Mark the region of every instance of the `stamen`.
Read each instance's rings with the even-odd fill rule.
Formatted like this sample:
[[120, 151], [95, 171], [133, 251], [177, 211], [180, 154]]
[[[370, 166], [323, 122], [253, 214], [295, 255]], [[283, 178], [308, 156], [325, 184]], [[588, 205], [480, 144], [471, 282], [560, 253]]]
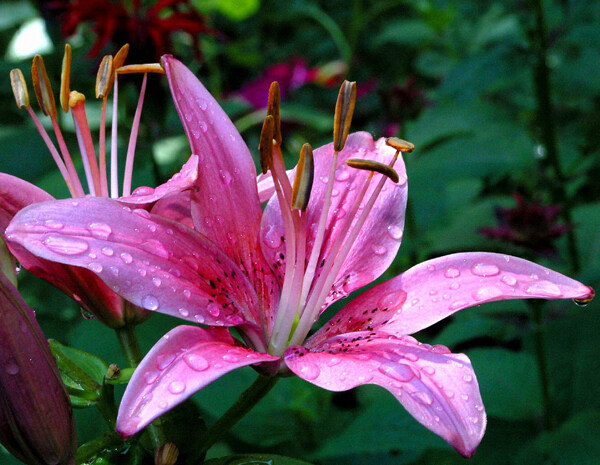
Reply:
[[123, 196], [129, 196], [131, 193], [131, 189], [133, 165], [137, 138], [143, 105], [147, 83], [147, 73], [144, 73], [144, 77], [143, 79], [137, 106], [132, 125], [127, 153], [126, 160], [123, 184]]
[[361, 159], [349, 159], [345, 161], [347, 165], [353, 168], [377, 172], [386, 176], [390, 179], [395, 183], [398, 183], [399, 179], [399, 175], [393, 168], [388, 165], [371, 160]]
[[70, 96], [69, 103], [76, 131], [77, 138], [81, 153], [89, 189], [91, 195], [95, 196], [100, 194], [100, 179], [94, 146], [85, 110], [85, 96], [77, 91], [71, 91]]
[[110, 55], [105, 55], [102, 60], [97, 73], [95, 90], [96, 98], [104, 98], [108, 95], [110, 88], [108, 86], [112, 73], [112, 69], [113, 57]]
[[116, 69], [116, 74], [128, 74], [151, 73], [166, 74], [165, 70], [160, 63], [153, 63], [149, 64], [137, 64], [122, 66]]
[[386, 138], [386, 145], [390, 146], [401, 152], [412, 152], [414, 149], [414, 145], [410, 142], [394, 137]]
[[36, 55], [33, 60], [32, 67], [32, 79], [36, 96], [43, 113], [47, 116], [56, 116], [57, 112], [54, 97], [48, 76], [47, 75], [43, 59], [40, 55]]
[[267, 114], [272, 116], [274, 119], [274, 138], [277, 144], [281, 145], [282, 139], [281, 129], [280, 106], [280, 90], [278, 82], [274, 80], [271, 84], [269, 89], [268, 98]]
[[30, 103], [27, 85], [21, 69], [14, 69], [10, 71], [10, 78], [12, 90], [14, 95], [17, 106], [20, 110], [24, 107], [29, 110], [30, 106]]
[[72, 53], [71, 48], [69, 44], [65, 44], [65, 48], [62, 65], [61, 78], [60, 102], [63, 110], [66, 114], [69, 110], [70, 83], [71, 67], [71, 61]]
[[258, 146], [260, 157], [260, 165], [263, 174], [266, 174], [273, 165], [273, 146], [274, 124], [274, 119], [272, 115], [267, 115], [264, 121], [261, 132], [259, 146]]
[[114, 56], [112, 62], [112, 71], [110, 75], [107, 83], [107, 87], [109, 92], [115, 81], [116, 75], [116, 69], [122, 67], [128, 54], [129, 48], [129, 44], [124, 44], [121, 48]]
[[334, 146], [334, 150], [338, 152], [342, 150], [345, 144], [349, 131], [355, 107], [356, 99], [356, 82], [344, 81], [341, 86], [336, 104], [334, 120], [334, 133], [333, 138]]
[[[113, 106], [112, 110], [113, 114], [111, 125], [111, 179], [111, 198], [119, 198], [118, 185], [118, 141], [117, 137], [118, 121], [118, 80], [114, 78]], [[116, 76], [115, 72], [112, 76]], [[113, 63], [116, 61], [116, 57]]]
[[299, 161], [296, 168], [296, 172], [292, 192], [292, 208], [305, 211], [308, 205], [314, 177], [314, 167], [313, 152], [311, 147], [307, 142], [301, 149]]
[[95, 90], [96, 98], [102, 98], [101, 117], [99, 132], [99, 159], [100, 187], [102, 196], [108, 196], [108, 185], [106, 167], [106, 117], [107, 97], [110, 91], [109, 82], [113, 73], [113, 59], [111, 55], [107, 55], [103, 59], [98, 70]]

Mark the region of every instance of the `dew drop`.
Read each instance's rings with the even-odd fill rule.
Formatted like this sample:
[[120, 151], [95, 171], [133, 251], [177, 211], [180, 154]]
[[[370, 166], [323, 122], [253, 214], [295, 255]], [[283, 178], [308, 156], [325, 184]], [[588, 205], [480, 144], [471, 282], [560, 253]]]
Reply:
[[183, 291], [183, 295], [188, 299], [190, 299], [191, 295], [191, 291], [187, 289], [184, 289]]
[[489, 300], [499, 297], [504, 294], [500, 289], [494, 286], [487, 286], [479, 289], [473, 293], [473, 297], [476, 301]]
[[281, 240], [281, 236], [279, 232], [275, 227], [276, 226], [271, 225], [266, 233], [264, 237], [266, 245], [272, 249], [276, 249], [281, 246], [282, 242]]
[[153, 285], [158, 288], [159, 287], [161, 286], [162, 282], [162, 280], [161, 279], [157, 277], [153, 277], [152, 280]]
[[447, 389], [443, 391], [445, 396], [449, 399], [452, 399], [454, 396], [454, 392], [450, 390]]
[[226, 354], [222, 357], [224, 361], [226, 361], [230, 363], [235, 363], [240, 361], [240, 357], [234, 354]]
[[170, 392], [175, 395], [180, 394], [185, 391], [186, 387], [186, 384], [182, 381], [174, 381], [170, 383], [168, 388], [169, 392]]
[[108, 224], [99, 222], [96, 222], [89, 224], [88, 229], [93, 237], [104, 240], [108, 239], [108, 238], [112, 232], [112, 228]]
[[148, 274], [147, 273], [146, 269], [142, 268], [140, 268], [137, 270], [138, 274], [142, 277], [144, 277]]
[[468, 304], [468, 302], [461, 300], [459, 300], [454, 302], [449, 306], [449, 310], [454, 311], [454, 310], [458, 310], [460, 308], [466, 307]]
[[88, 264], [88, 269], [96, 273], [99, 273], [103, 271], [103, 266], [100, 264], [96, 262], [93, 262]]
[[501, 279], [502, 282], [510, 286], [514, 286], [517, 284], [517, 280], [514, 276], [508, 275], [504, 275]]
[[181, 316], [185, 318], [189, 316], [190, 313], [189, 310], [188, 310], [184, 308], [180, 308], [179, 307], [178, 312]]
[[220, 309], [218, 304], [214, 303], [210, 303], [207, 307], [207, 312], [208, 310], [209, 314], [216, 318], [217, 317], [220, 315]]
[[314, 364], [305, 362], [305, 363], [300, 369], [300, 376], [304, 379], [309, 380], [313, 380], [317, 378], [320, 374], [320, 369]]
[[78, 255], [86, 252], [89, 248], [89, 244], [85, 240], [73, 238], [61, 237], [62, 236], [49, 235], [41, 242], [45, 247], [52, 251], [62, 255]]
[[328, 367], [332, 367], [338, 365], [340, 362], [341, 364], [341, 359], [338, 357], [332, 356], [332, 357], [326, 360], [326, 364]]
[[427, 406], [431, 406], [433, 403], [433, 399], [428, 393], [424, 392], [418, 392], [413, 395], [416, 399], [416, 400], [422, 404]]
[[175, 354], [171, 353], [167, 353], [165, 354], [159, 354], [156, 358], [156, 365], [159, 370], [163, 370], [165, 369], [172, 364], [175, 359]]
[[19, 373], [20, 369], [15, 360], [11, 358], [7, 362], [5, 366], [5, 372], [10, 375], [15, 375]]
[[473, 376], [469, 374], [467, 374], [463, 376], [463, 380], [467, 383], [471, 383], [473, 380]]
[[389, 235], [392, 239], [397, 240], [401, 240], [403, 236], [403, 229], [399, 226], [394, 225], [390, 225], [387, 229]]
[[154, 383], [158, 378], [159, 376], [159, 372], [157, 371], [148, 371], [144, 373], [144, 379], [146, 383], [146, 384], [150, 385]]
[[112, 248], [108, 247], [103, 247], [101, 250], [102, 254], [103, 254], [106, 256], [113, 256], [114, 252]]
[[110, 270], [113, 275], [113, 276], [117, 277], [118, 276], [120, 271], [119, 268], [118, 268], [114, 266], [110, 266]]
[[95, 318], [94, 314], [89, 311], [83, 307], [80, 307], [80, 312], [82, 317], [87, 320], [94, 320]]
[[371, 248], [374, 254], [378, 256], [380, 256], [384, 255], [387, 251], [387, 250], [384, 246], [380, 245], [372, 245]]
[[428, 375], [434, 375], [436, 371], [434, 367], [430, 366], [424, 366], [421, 370]]
[[487, 263], [479, 263], [474, 265], [471, 269], [472, 274], [482, 277], [496, 276], [500, 273], [500, 269], [496, 265]]
[[459, 277], [460, 275], [461, 274], [459, 269], [458, 268], [450, 267], [444, 272], [444, 276], [447, 278], [451, 279]]
[[133, 257], [128, 253], [124, 252], [120, 254], [121, 261], [122, 260], [125, 264], [129, 264], [132, 263], [133, 259]]
[[414, 374], [410, 367], [402, 363], [397, 364], [393, 365], [380, 366], [378, 369], [381, 373], [397, 381], [403, 382], [407, 382], [411, 380], [414, 376]]
[[402, 291], [396, 291], [398, 292], [393, 292], [383, 296], [384, 297], [380, 298], [377, 304], [378, 308], [382, 309], [386, 308], [390, 310], [395, 310], [405, 302], [407, 296], [406, 292]]
[[195, 354], [190, 354], [185, 356], [184, 357], [184, 361], [192, 370], [197, 371], [206, 371], [209, 367], [209, 362], [203, 357], [199, 355]]
[[148, 295], [143, 298], [142, 303], [143, 307], [148, 310], [152, 310], [153, 311], [158, 309], [159, 305], [157, 298], [151, 295]]
[[224, 185], [228, 185], [231, 183], [232, 179], [232, 178], [229, 172], [225, 170], [219, 170], [219, 176], [221, 180]]
[[416, 362], [420, 359], [419, 358], [416, 353], [411, 352], [407, 352], [403, 354], [404, 358], [405, 358], [410, 361], [415, 362]]
[[63, 223], [56, 220], [49, 219], [44, 221], [44, 225], [50, 229], [59, 230], [63, 228], [64, 226], [64, 224]]
[[580, 307], [585, 307], [591, 302], [592, 298], [587, 298], [589, 299], [572, 299], [573, 303]]
[[555, 284], [548, 281], [541, 281], [536, 283], [535, 283], [528, 287], [525, 292], [529, 294], [545, 297], [558, 297], [562, 295], [560, 288]]
[[134, 196], [150, 195], [154, 193], [155, 189], [151, 187], [147, 186], [140, 186], [133, 191], [132, 194]]

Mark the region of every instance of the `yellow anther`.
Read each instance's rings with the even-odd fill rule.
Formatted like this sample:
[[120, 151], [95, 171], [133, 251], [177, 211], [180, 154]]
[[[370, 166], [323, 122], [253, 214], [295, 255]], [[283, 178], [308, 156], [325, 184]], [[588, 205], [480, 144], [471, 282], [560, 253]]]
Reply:
[[43, 59], [40, 55], [36, 55], [33, 60], [32, 67], [32, 79], [37, 100], [42, 110], [45, 115], [54, 117], [57, 113], [54, 96], [52, 90], [49, 79], [47, 75]]
[[165, 74], [165, 70], [160, 63], [151, 63], [149, 64], [139, 64], [122, 66], [116, 69], [116, 74], [127, 74], [148, 73], [152, 73]]
[[370, 160], [360, 159], [349, 159], [345, 161], [347, 165], [353, 168], [375, 172], [385, 175], [395, 183], [398, 183], [399, 179], [399, 175], [393, 168], [388, 165], [374, 161]]
[[64, 112], [67, 113], [69, 109], [70, 80], [72, 52], [70, 44], [65, 44], [65, 48], [62, 65], [61, 78], [60, 100], [61, 106]]
[[306, 142], [301, 149], [300, 156], [296, 169], [295, 177], [292, 190], [292, 208], [304, 211], [307, 207], [310, 199], [310, 195], [313, 183], [314, 175], [314, 167], [313, 152], [311, 146]]
[[26, 82], [23, 75], [22, 71], [19, 69], [13, 69], [10, 73], [10, 77], [11, 85], [16, 102], [19, 109], [24, 107], [28, 109], [30, 106], [29, 96]]
[[268, 101], [267, 114], [273, 116], [274, 120], [274, 138], [277, 144], [281, 144], [282, 140], [281, 129], [280, 106], [280, 90], [278, 82], [274, 80], [270, 86], [268, 96]]
[[399, 151], [404, 152], [412, 152], [415, 147], [412, 143], [395, 137], [391, 137], [386, 139], [386, 144], [391, 147]]
[[70, 92], [69, 101], [69, 107], [72, 108], [79, 104], [80, 103], [84, 103], [86, 99], [85, 100], [85, 96], [81, 93], [77, 91], [72, 91]]
[[110, 55], [105, 55], [102, 60], [97, 73], [95, 91], [96, 98], [103, 98], [107, 96], [110, 91], [110, 87], [108, 85], [111, 79], [112, 73], [113, 57]]
[[345, 80], [341, 85], [336, 104], [334, 120], [334, 132], [333, 136], [334, 150], [338, 152], [343, 149], [349, 132], [356, 101], [356, 82], [350, 82]]
[[267, 115], [264, 121], [260, 137], [259, 148], [261, 170], [265, 175], [272, 166], [273, 152], [274, 120], [273, 115]]
[[122, 67], [128, 54], [129, 48], [129, 44], [125, 44], [114, 56], [112, 63], [112, 72], [109, 80], [107, 84], [107, 88], [110, 89], [113, 87], [114, 81], [116, 74], [115, 70]]

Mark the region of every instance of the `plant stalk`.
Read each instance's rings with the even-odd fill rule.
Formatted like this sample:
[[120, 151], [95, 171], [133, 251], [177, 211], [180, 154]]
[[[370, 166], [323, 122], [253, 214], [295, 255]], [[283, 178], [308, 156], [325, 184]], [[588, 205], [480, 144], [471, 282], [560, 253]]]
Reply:
[[549, 386], [550, 380], [546, 350], [545, 338], [543, 324], [543, 311], [544, 303], [539, 300], [536, 299], [527, 301], [531, 311], [531, 320], [534, 337], [535, 353], [538, 369], [541, 388], [543, 413], [542, 424], [544, 430], [551, 430], [554, 426], [554, 415], [552, 401]]

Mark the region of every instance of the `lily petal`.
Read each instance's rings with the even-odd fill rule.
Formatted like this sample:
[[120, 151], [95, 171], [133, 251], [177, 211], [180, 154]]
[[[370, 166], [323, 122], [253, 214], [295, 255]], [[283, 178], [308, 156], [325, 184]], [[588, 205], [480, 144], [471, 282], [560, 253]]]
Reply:
[[187, 190], [178, 193], [169, 195], [157, 201], [150, 211], [154, 214], [168, 218], [185, 225], [192, 229], [194, 228], [193, 221], [191, 215], [191, 191]]
[[556, 299], [587, 299], [593, 297], [594, 292], [591, 288], [561, 274], [523, 259], [502, 254], [475, 252], [448, 255], [420, 263], [397, 277], [375, 286], [349, 303], [327, 324], [312, 337], [312, 344], [334, 335], [359, 330], [380, 330], [396, 335], [411, 334], [428, 327], [454, 313], [465, 308], [492, 301], [529, 298]]
[[[399, 158], [394, 167], [400, 178], [398, 185], [388, 181], [381, 192], [338, 274], [326, 303], [330, 304], [378, 278], [391, 264], [400, 246], [403, 231], [407, 194], [406, 174], [403, 160]], [[395, 150], [385, 144], [384, 138], [374, 142], [371, 135], [365, 132], [360, 132], [349, 135], [344, 149], [339, 155], [332, 200], [326, 228], [324, 247], [319, 260], [327, 260], [334, 241], [339, 238], [340, 231], [347, 218], [346, 216], [355, 204], [358, 194], [370, 174], [365, 171], [352, 169], [344, 163], [349, 158], [362, 158], [388, 163], [392, 160]], [[307, 241], [310, 245], [322, 209], [333, 152], [333, 143], [314, 150], [315, 173], [310, 202], [306, 211], [309, 230]], [[279, 205], [276, 198], [272, 198], [267, 205], [263, 217], [261, 234], [263, 250], [266, 257], [281, 262], [281, 254], [285, 254], [285, 244], [279, 240], [274, 242], [273, 238], [285, 236]], [[377, 183], [379, 174], [370, 185], [362, 204], [366, 204]], [[354, 223], [362, 210], [358, 210]], [[290, 177], [295, 173], [291, 170]], [[311, 252], [309, 246], [307, 255]]]
[[297, 346], [288, 348], [285, 354], [285, 361], [290, 370], [302, 378], [320, 387], [333, 391], [344, 391], [363, 384], [377, 384], [391, 392], [413, 417], [423, 425], [449, 442], [458, 452], [467, 457], [473, 454], [485, 431], [486, 417], [476, 378], [469, 359], [465, 354], [452, 354], [446, 347], [422, 345], [410, 336], [396, 337], [383, 333], [359, 332], [337, 336], [309, 349]]
[[238, 345], [225, 328], [204, 329], [190, 326], [179, 326], [168, 333], [152, 348], [139, 365], [127, 387], [120, 406], [117, 422], [117, 430], [124, 438], [133, 435], [168, 410], [182, 402], [196, 392], [220, 377], [232, 370], [257, 363], [275, 361], [280, 358], [268, 354], [256, 352]]
[[279, 293], [278, 285], [262, 255], [259, 243], [259, 228], [262, 211], [258, 196], [255, 165], [247, 146], [231, 121], [212, 96], [188, 68], [169, 54], [162, 57], [162, 64], [166, 72], [175, 104], [193, 152], [201, 158], [198, 180], [192, 199], [192, 213], [195, 229], [218, 245], [247, 275], [249, 280], [255, 285], [260, 300], [265, 308], [274, 307]]
[[[259, 174], [257, 178], [257, 186], [259, 198], [260, 202], [263, 203], [269, 200], [275, 191], [274, 182], [272, 176], [270, 172], [264, 174]], [[287, 176], [293, 179], [290, 171]]]
[[[26, 269], [34, 275], [47, 281], [78, 302], [95, 316], [101, 322], [111, 327], [118, 327], [124, 325], [123, 318], [122, 301], [104, 283], [88, 270], [73, 268], [38, 257], [16, 243], [7, 241], [7, 245], [22, 267]], [[2, 234], [14, 216], [21, 210], [31, 204], [53, 200], [52, 196], [36, 186], [16, 177], [0, 173], [0, 230]], [[44, 224], [51, 229], [62, 225], [49, 220]]]
[[[153, 215], [142, 209], [133, 210], [107, 198], [87, 198], [83, 199], [55, 201], [32, 205], [17, 214], [7, 230], [7, 239], [19, 244], [38, 256], [61, 263], [83, 267], [97, 274], [112, 290], [139, 307], [168, 314], [188, 320], [217, 326], [256, 323], [258, 318], [258, 306], [256, 294], [241, 270], [209, 240], [189, 228], [165, 218]], [[64, 226], [59, 229], [47, 227], [48, 220]]]
[[149, 187], [140, 187], [134, 190], [131, 196], [118, 198], [120, 202], [133, 208], [141, 208], [142, 206], [151, 204], [167, 196], [181, 192], [192, 187], [196, 181], [198, 174], [198, 156], [192, 154], [186, 163], [182, 167], [180, 171], [172, 176], [167, 182], [155, 188]]

